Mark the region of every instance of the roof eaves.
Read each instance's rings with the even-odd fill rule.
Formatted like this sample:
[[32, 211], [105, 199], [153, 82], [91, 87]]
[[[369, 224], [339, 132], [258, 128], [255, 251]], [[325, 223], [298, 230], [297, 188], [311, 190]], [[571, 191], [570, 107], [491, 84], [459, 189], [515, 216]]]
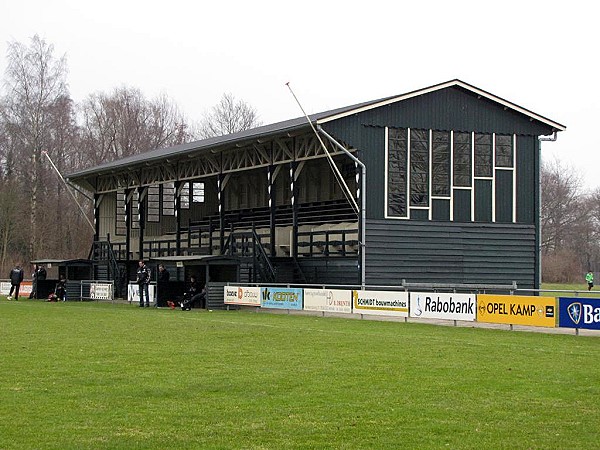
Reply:
[[396, 96], [390, 97], [361, 106], [354, 109], [351, 109], [319, 119], [317, 123], [321, 124], [373, 109], [402, 101], [415, 97], [433, 92], [453, 86], [458, 86], [500, 104], [504, 106], [550, 126], [557, 131], [564, 131], [567, 127], [519, 106], [460, 80], [455, 79], [450, 81], [442, 83]]

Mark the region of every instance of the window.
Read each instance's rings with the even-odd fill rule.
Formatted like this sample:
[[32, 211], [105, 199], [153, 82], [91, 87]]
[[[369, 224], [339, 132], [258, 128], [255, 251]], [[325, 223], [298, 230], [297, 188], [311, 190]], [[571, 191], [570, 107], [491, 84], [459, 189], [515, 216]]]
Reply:
[[205, 194], [204, 183], [202, 182], [193, 182], [192, 185], [192, 202], [195, 203], [204, 203], [205, 199]]
[[471, 133], [465, 133], [455, 132], [453, 138], [453, 185], [459, 187], [472, 187], [471, 146]]
[[116, 235], [126, 235], [126, 219], [125, 196], [125, 190], [121, 190], [116, 192], [116, 229], [115, 231]]
[[410, 129], [410, 206], [429, 206], [429, 130]]
[[174, 182], [167, 182], [162, 185], [162, 214], [165, 216], [175, 216], [175, 187]]
[[497, 135], [490, 133], [480, 133], [400, 128], [388, 128], [386, 147], [386, 190], [385, 217], [418, 220], [448, 220], [464, 222], [474, 221], [511, 223], [515, 221], [515, 206], [517, 201], [515, 167], [516, 135]]
[[432, 131], [432, 196], [450, 197], [450, 133], [446, 132]]
[[138, 189], [134, 189], [130, 202], [131, 216], [130, 214], [131, 220], [131, 229], [138, 229], [140, 224], [139, 205], [139, 193]]
[[181, 209], [189, 209], [190, 205], [190, 193], [189, 182], [185, 182], [182, 187], [180, 193], [180, 205]]
[[407, 217], [407, 129], [389, 129], [388, 140], [388, 197], [387, 212], [389, 216]]
[[147, 197], [147, 222], [160, 222], [160, 186], [158, 185], [148, 186]]
[[492, 177], [492, 135], [490, 134], [475, 134], [475, 177]]
[[502, 167], [513, 168], [513, 157], [512, 136], [508, 135], [495, 135], [495, 149], [496, 153], [495, 160], [497, 167]]

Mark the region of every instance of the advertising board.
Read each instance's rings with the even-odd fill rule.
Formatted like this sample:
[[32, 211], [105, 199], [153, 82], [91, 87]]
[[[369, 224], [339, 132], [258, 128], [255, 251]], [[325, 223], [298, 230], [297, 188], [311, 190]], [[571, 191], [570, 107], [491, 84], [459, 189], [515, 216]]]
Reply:
[[304, 301], [304, 310], [331, 312], [342, 313], [352, 313], [352, 291], [348, 290], [322, 289], [304, 289], [303, 297]]
[[352, 290], [353, 302], [353, 313], [360, 314], [382, 315], [408, 317], [409, 298], [407, 292], [386, 291]]
[[228, 286], [224, 286], [224, 304], [229, 304], [255, 306], [260, 306], [261, 304], [260, 287]]
[[559, 318], [558, 327], [594, 329], [600, 329], [600, 299], [588, 298], [574, 298], [560, 297], [558, 300]]
[[261, 289], [261, 307], [281, 309], [290, 309], [301, 310], [303, 307], [303, 291], [299, 288], [284, 288], [266, 287]]
[[555, 306], [556, 302], [554, 297], [533, 296], [496, 295], [480, 294], [477, 297], [477, 321], [481, 322], [524, 325], [535, 326], [552, 327], [556, 327], [556, 321]]
[[[135, 302], [139, 303], [140, 299], [139, 294], [139, 286], [135, 283], [130, 283], [128, 286], [128, 300], [131, 304], [131, 302]], [[149, 293], [150, 303], [155, 302], [155, 285], [149, 284], [148, 289], [149, 287]]]
[[476, 318], [476, 296], [472, 294], [434, 293], [410, 292], [410, 317], [422, 318], [441, 319], [469, 321], [474, 321]]

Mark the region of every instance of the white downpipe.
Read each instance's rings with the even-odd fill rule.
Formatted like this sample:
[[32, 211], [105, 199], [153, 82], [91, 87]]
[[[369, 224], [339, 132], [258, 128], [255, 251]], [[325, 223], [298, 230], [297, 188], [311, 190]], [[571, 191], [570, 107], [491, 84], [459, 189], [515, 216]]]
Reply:
[[366, 275], [366, 270], [365, 266], [366, 258], [365, 252], [366, 248], [366, 166], [357, 158], [331, 136], [323, 130], [321, 126], [317, 125], [318, 131], [322, 134], [334, 145], [345, 153], [357, 164], [361, 167], [361, 235], [360, 240], [361, 264], [361, 286], [363, 290], [365, 289]]

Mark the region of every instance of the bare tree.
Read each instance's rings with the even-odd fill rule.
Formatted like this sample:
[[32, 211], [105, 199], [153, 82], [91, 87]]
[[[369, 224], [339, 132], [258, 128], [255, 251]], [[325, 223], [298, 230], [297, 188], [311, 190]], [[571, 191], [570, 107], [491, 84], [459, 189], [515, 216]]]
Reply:
[[235, 133], [257, 127], [262, 124], [258, 119], [258, 115], [255, 109], [241, 100], [236, 100], [234, 96], [230, 94], [224, 94], [218, 104], [213, 107], [210, 112], [206, 114], [201, 122], [199, 133], [201, 138], [207, 138]]
[[165, 95], [148, 101], [138, 89], [122, 87], [114, 90], [111, 94], [97, 93], [90, 95], [82, 105], [82, 138], [88, 163], [96, 164], [121, 158], [158, 148], [179, 144], [191, 139], [191, 135], [187, 131], [186, 120], [175, 105]]
[[42, 153], [50, 144], [54, 133], [52, 116], [58, 103], [69, 97], [66, 81], [66, 61], [64, 56], [58, 59], [53, 56], [54, 48], [37, 35], [32, 38], [29, 47], [17, 42], [8, 43], [8, 61], [5, 77], [5, 95], [2, 102], [2, 125], [10, 143], [5, 146], [3, 158], [6, 174], [14, 181], [21, 181], [23, 188], [28, 195], [29, 203], [29, 233], [28, 258], [34, 258], [39, 249], [40, 237], [38, 226], [39, 195], [43, 184], [43, 170]]
[[558, 160], [542, 163], [541, 175], [542, 179], [541, 187], [542, 201], [541, 221], [542, 231], [542, 249], [546, 252], [554, 251], [565, 248], [572, 248], [576, 243], [576, 236], [581, 232], [583, 228], [589, 225], [589, 212], [584, 203], [584, 198], [581, 185], [581, 177], [573, 168], [567, 167]]

